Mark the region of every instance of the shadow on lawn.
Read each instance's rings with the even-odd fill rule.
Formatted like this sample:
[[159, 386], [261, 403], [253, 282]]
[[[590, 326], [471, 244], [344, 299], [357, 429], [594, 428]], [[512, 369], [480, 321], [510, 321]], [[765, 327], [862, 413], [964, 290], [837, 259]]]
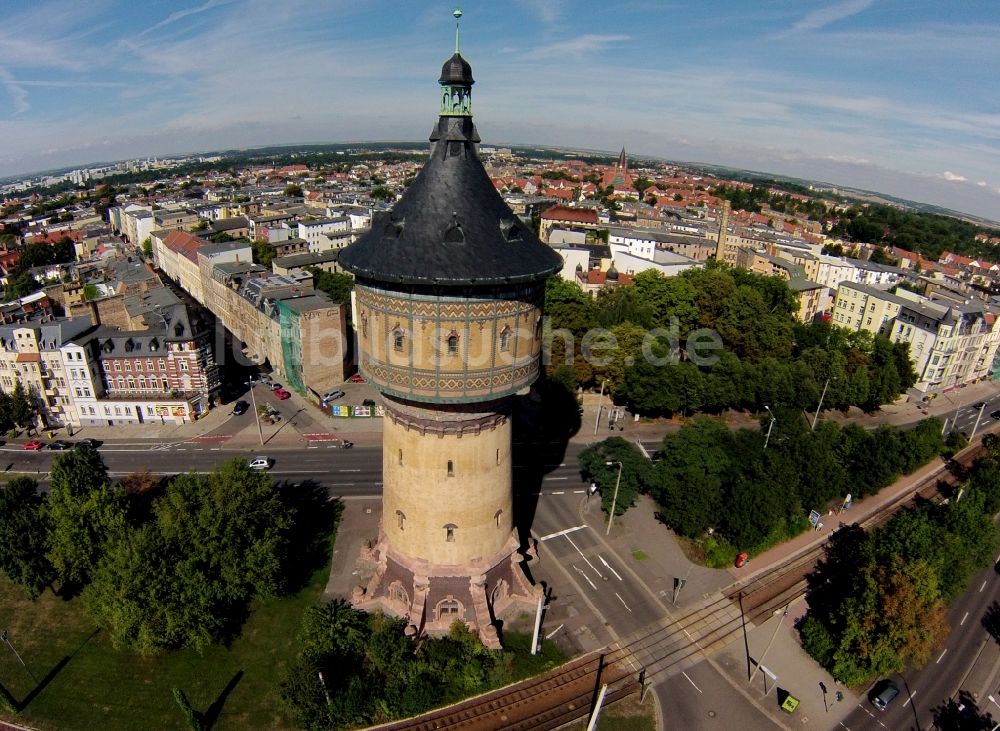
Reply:
[[22, 700], [16, 699], [7, 688], [0, 684], [0, 699], [8, 705], [14, 713], [22, 713], [30, 704], [58, 675], [69, 662], [100, 632], [100, 628], [95, 628], [72, 654], [65, 656], [58, 661], [41, 680], [35, 680], [33, 674], [25, 668], [26, 672], [32, 677], [36, 684]]
[[201, 716], [202, 727], [203, 731], [209, 731], [217, 721], [228, 697], [240, 682], [244, 674], [244, 670], [238, 670], [223, 689], [217, 698]]

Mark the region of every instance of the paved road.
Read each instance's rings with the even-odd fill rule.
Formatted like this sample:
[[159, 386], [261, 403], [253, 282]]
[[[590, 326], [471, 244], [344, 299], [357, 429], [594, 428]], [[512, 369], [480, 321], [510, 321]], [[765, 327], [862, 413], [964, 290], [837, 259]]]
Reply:
[[665, 721], [665, 728], [705, 731], [728, 731], [735, 728], [744, 731], [774, 731], [779, 728], [763, 711], [759, 706], [734, 687], [730, 681], [707, 661], [702, 661], [697, 665], [654, 686], [657, 693]]
[[[228, 448], [225, 442], [193, 441], [154, 447], [144, 444], [105, 444], [98, 449], [112, 476], [119, 477], [140, 469], [148, 469], [154, 474], [169, 475], [187, 471], [210, 471], [222, 461], [234, 457], [269, 456], [275, 461], [271, 473], [276, 479], [296, 481], [313, 480], [328, 487], [333, 495], [354, 496], [381, 495], [382, 477], [381, 447], [356, 446], [347, 450], [338, 448], [329, 442], [317, 442], [307, 447], [269, 452], [256, 446], [253, 450]], [[561, 492], [577, 490], [582, 494], [586, 488], [580, 480], [577, 457], [583, 446], [569, 445], [564, 462], [544, 467], [540, 492]], [[18, 445], [0, 447], [0, 470], [39, 474], [40, 481], [44, 481], [53, 458], [60, 453], [46, 450], [36, 452], [24, 450]]]
[[990, 693], [999, 700], [997, 692], [1000, 687], [1000, 647], [984, 628], [983, 619], [992, 605], [1000, 605], [1000, 575], [991, 567], [972, 578], [969, 590], [954, 602], [948, 613], [948, 621], [952, 629], [944, 649], [934, 656], [924, 668], [894, 677], [902, 692], [895, 702], [884, 712], [879, 712], [866, 700], [862, 700], [857, 709], [844, 720], [843, 725], [850, 731], [877, 731], [911, 729], [929, 729], [934, 727], [934, 709], [946, 703], [951, 698], [958, 699], [959, 689], [977, 696], [980, 712], [991, 712], [995, 720], [1000, 718], [1000, 707], [992, 707], [987, 697]]

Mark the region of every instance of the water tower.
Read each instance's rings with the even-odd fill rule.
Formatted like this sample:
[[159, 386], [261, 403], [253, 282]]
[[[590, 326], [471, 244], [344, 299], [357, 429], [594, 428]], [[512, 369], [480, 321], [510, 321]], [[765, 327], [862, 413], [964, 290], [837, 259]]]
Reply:
[[432, 131], [430, 159], [390, 213], [375, 217], [371, 231], [341, 252], [340, 264], [356, 276], [356, 326], [359, 335], [361, 372], [380, 393], [385, 406], [382, 516], [378, 540], [372, 552], [377, 569], [368, 585], [355, 590], [355, 605], [405, 617], [416, 632], [442, 633], [457, 619], [476, 629], [487, 646], [500, 646], [493, 621], [523, 603], [532, 608], [540, 591], [525, 579], [512, 512], [511, 401], [538, 377], [541, 361], [544, 281], [562, 267], [561, 258], [512, 212], [501, 198], [480, 161], [471, 105], [472, 70], [457, 47], [440, 72], [440, 116]]

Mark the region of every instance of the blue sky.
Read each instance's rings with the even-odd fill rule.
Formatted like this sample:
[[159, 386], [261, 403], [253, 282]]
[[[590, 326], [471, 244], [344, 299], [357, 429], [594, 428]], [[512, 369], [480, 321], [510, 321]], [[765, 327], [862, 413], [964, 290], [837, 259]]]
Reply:
[[[778, 0], [699, 2], [664, 0], [478, 0], [464, 3], [462, 47], [475, 73], [474, 110], [484, 142], [558, 145], [609, 150], [731, 165], [879, 190], [1000, 220], [1000, 4], [995, 0]], [[102, 160], [274, 143], [426, 139], [437, 112], [436, 77], [453, 44], [452, 3], [418, 0], [31, 0], [0, 2], [0, 176]]]

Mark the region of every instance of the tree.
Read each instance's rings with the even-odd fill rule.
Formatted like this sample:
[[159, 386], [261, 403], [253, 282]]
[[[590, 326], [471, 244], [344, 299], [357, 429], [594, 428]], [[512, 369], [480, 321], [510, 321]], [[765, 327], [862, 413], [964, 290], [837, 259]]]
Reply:
[[126, 506], [124, 490], [107, 486], [107, 471], [99, 455], [95, 450], [72, 450], [54, 458], [50, 474], [50, 490], [46, 506], [46, 515], [51, 524], [49, 546], [47, 555], [64, 585], [83, 585], [89, 582], [93, 571], [110, 541], [124, 532], [126, 527]]
[[55, 578], [55, 572], [45, 553], [49, 524], [44, 508], [44, 497], [38, 493], [36, 481], [26, 477], [17, 477], [10, 480], [0, 491], [0, 567], [11, 581], [22, 586], [30, 598], [35, 599]]
[[328, 272], [317, 267], [306, 267], [308, 271], [313, 275], [314, 287], [328, 295], [335, 302], [342, 305], [349, 305], [354, 285], [354, 279], [349, 274]]
[[264, 473], [250, 469], [245, 460], [232, 460], [205, 476], [192, 473], [176, 476], [153, 506], [153, 520], [137, 528], [119, 532], [104, 551], [83, 596], [89, 613], [108, 630], [115, 646], [128, 646], [145, 653], [163, 648], [192, 647], [199, 648], [234, 635], [251, 600], [281, 594], [288, 571], [288, 549], [294, 512], [285, 504], [272, 480]]
[[585, 479], [595, 482], [601, 489], [602, 509], [610, 514], [616, 483], [618, 486], [617, 499], [614, 503], [615, 515], [622, 515], [633, 505], [639, 493], [647, 490], [654, 476], [651, 463], [630, 443], [619, 437], [611, 437], [587, 448], [579, 456], [579, 462]]
[[20, 428], [25, 429], [35, 425], [38, 412], [37, 400], [32, 392], [26, 389], [19, 379], [14, 383], [14, 389], [10, 395], [9, 405], [11, 421]]
[[389, 188], [380, 185], [373, 188], [369, 194], [371, 198], [378, 200], [385, 200], [394, 199], [395, 195]]
[[252, 251], [252, 255], [254, 262], [264, 267], [271, 267], [272, 262], [277, 253], [275, 247], [268, 242], [260, 239], [256, 239], [251, 243]]
[[292, 197], [303, 197], [303, 191], [302, 186], [296, 183], [288, 183], [283, 192], [285, 196]]
[[666, 435], [655, 457], [656, 478], [651, 490], [671, 528], [680, 535], [696, 538], [715, 525], [722, 508], [724, 488], [729, 482], [732, 469], [730, 458], [731, 434], [723, 421], [700, 416], [683, 426], [677, 433]]
[[152, 260], [153, 256], [153, 251], [151, 239], [150, 237], [146, 237], [141, 244], [141, 250], [144, 257], [148, 260]]

